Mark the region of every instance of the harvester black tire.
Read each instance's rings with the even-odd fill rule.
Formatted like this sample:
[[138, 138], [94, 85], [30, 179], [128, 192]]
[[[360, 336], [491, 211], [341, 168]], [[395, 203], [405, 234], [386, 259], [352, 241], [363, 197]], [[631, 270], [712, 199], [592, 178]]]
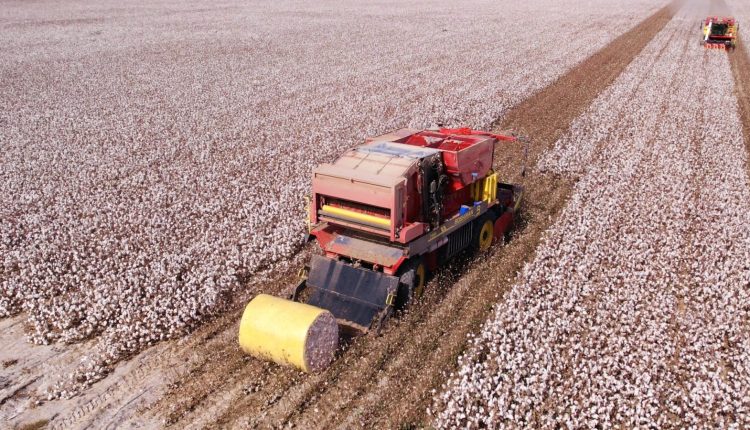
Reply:
[[403, 264], [399, 271], [400, 276], [405, 282], [400, 283], [399, 291], [397, 295], [396, 308], [401, 309], [405, 307], [411, 302], [421, 297], [423, 293], [429, 275], [427, 267], [422, 256], [414, 257]]

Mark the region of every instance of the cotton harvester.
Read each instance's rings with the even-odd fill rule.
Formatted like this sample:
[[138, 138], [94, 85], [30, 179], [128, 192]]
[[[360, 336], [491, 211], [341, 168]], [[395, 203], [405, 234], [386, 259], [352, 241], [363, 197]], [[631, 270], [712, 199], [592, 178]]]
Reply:
[[735, 49], [739, 29], [739, 25], [734, 18], [728, 17], [708, 17], [700, 24], [703, 32], [703, 38], [701, 43], [707, 48], [730, 49]]
[[314, 255], [295, 290], [288, 299], [260, 294], [246, 306], [239, 328], [239, 344], [246, 353], [311, 372], [326, 368], [333, 359], [339, 340], [339, 332], [354, 335], [377, 331], [392, 314], [422, 295], [428, 275], [464, 250], [485, 251], [496, 239], [503, 239], [513, 224], [520, 207], [522, 186], [498, 182], [498, 175], [492, 170], [495, 145], [502, 141], [517, 141], [516, 137], [462, 128], [454, 129], [439, 128], [426, 130], [402, 129], [367, 140], [362, 145], [350, 150], [331, 164], [323, 164], [314, 170], [309, 211], [310, 233], [321, 249], [320, 255]]

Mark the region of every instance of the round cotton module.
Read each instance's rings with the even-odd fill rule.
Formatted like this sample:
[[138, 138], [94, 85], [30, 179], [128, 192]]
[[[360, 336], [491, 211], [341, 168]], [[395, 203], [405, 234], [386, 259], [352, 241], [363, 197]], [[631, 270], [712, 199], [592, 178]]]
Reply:
[[290, 365], [307, 372], [316, 372], [327, 368], [333, 360], [338, 344], [338, 326], [336, 320], [329, 311], [305, 304], [287, 300], [264, 294], [260, 294], [248, 303], [243, 313], [239, 328], [239, 342], [243, 351], [256, 357], [273, 361], [282, 365]]

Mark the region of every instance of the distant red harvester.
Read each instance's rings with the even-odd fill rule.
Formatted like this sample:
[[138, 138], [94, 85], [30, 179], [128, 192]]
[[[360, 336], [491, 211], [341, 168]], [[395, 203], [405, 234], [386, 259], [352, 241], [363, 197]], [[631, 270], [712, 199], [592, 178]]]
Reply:
[[708, 17], [700, 24], [703, 32], [702, 44], [707, 48], [730, 49], [735, 49], [739, 29], [739, 25], [733, 17], [718, 17]]

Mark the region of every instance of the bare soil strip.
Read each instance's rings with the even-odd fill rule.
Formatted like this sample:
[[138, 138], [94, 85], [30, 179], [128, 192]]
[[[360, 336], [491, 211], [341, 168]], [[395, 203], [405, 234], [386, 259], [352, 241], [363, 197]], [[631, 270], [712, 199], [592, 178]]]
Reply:
[[[431, 284], [426, 297], [407, 314], [392, 322], [380, 337], [368, 336], [355, 340], [329, 370], [317, 375], [306, 375], [243, 357], [234, 344], [215, 345], [209, 359], [176, 384], [171, 392], [149, 412], [155, 416], [167, 416], [167, 422], [177, 427], [202, 426], [276, 425], [290, 421], [305, 427], [394, 427], [424, 424], [429, 418], [426, 414], [434, 389], [439, 387], [456, 364], [456, 357], [464, 350], [467, 339], [486, 319], [492, 307], [515, 280], [516, 274], [532, 256], [541, 236], [564, 205], [570, 192], [570, 183], [555, 177], [532, 175], [523, 181], [526, 187], [525, 225], [507, 246], [496, 248], [491, 255], [477, 261], [459, 264], [456, 270], [444, 270]], [[597, 96], [615, 80], [632, 60], [672, 17], [677, 4], [662, 9], [585, 61], [553, 84], [514, 108], [497, 125], [497, 129], [512, 129], [532, 138], [528, 161], [529, 166], [560, 137]], [[500, 148], [497, 155], [498, 169], [506, 181], [521, 182], [519, 173], [524, 161], [523, 147]], [[234, 331], [236, 323], [226, 328]]]
[[[741, 39], [736, 50], [728, 53], [734, 79], [736, 97], [738, 102], [740, 115], [743, 127], [744, 143], [750, 155], [750, 57], [744, 46], [742, 46], [743, 40]], [[747, 168], [750, 170], [750, 163]]]

